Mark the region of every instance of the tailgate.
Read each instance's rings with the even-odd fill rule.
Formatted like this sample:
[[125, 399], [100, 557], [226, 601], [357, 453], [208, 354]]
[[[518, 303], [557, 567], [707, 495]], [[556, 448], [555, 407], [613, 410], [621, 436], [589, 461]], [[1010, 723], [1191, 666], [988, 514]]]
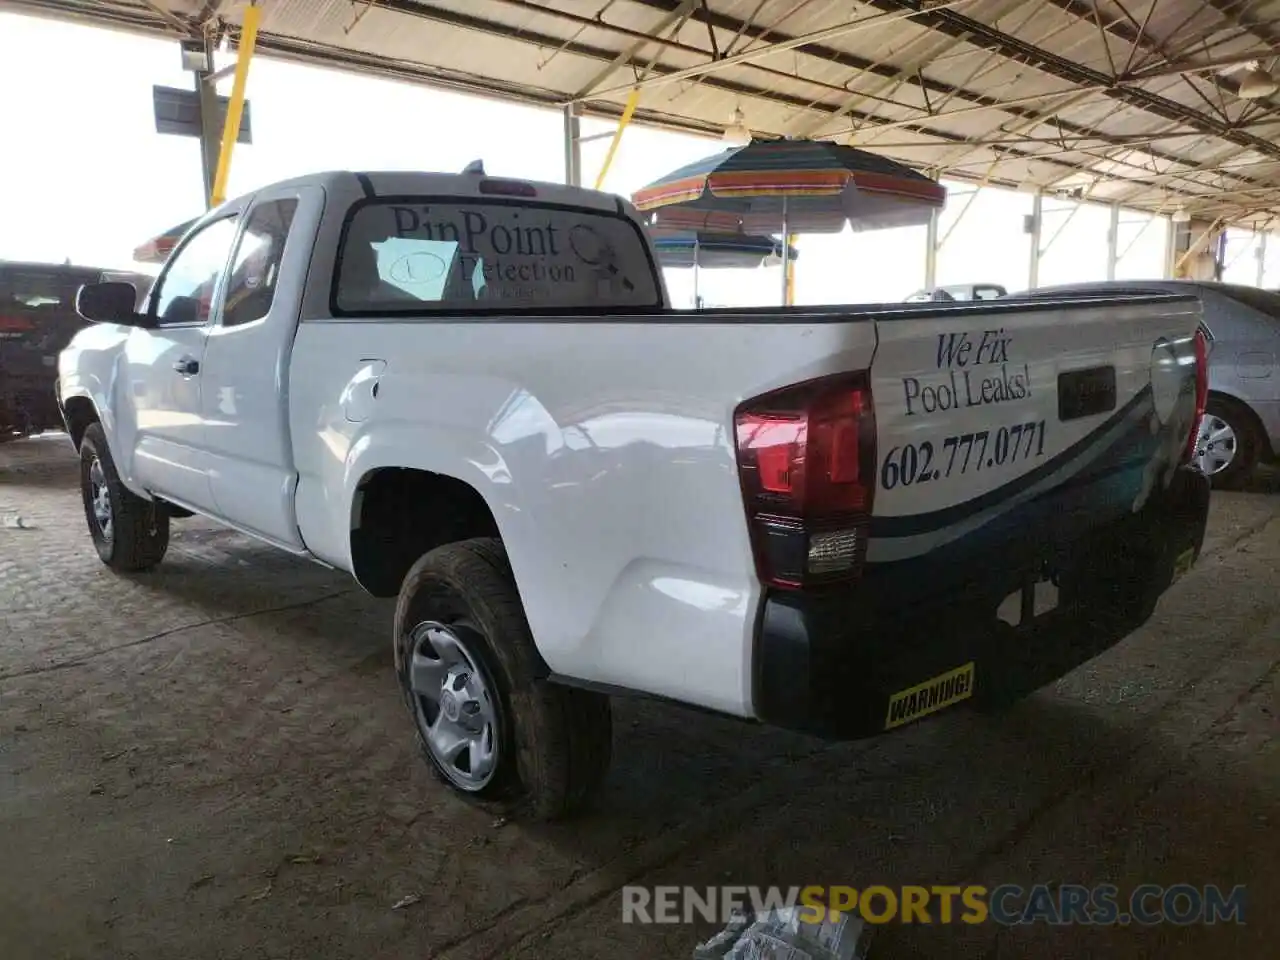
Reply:
[[890, 567], [930, 578], [931, 585], [982, 580], [984, 572], [1033, 557], [1140, 509], [1157, 484], [1167, 483], [1183, 452], [1195, 411], [1194, 335], [1200, 319], [1200, 302], [1194, 297], [1154, 296], [1062, 301], [1008, 301], [971, 306], [910, 310], [878, 320], [878, 343], [872, 373], [877, 429], [877, 483], [867, 560], [872, 569]]

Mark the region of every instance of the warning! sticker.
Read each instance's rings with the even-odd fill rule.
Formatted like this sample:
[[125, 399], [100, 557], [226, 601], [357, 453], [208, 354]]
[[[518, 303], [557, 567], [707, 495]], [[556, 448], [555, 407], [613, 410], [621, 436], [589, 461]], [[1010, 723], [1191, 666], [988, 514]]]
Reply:
[[971, 662], [893, 695], [889, 701], [884, 729], [889, 729], [902, 725], [972, 697], [975, 664]]

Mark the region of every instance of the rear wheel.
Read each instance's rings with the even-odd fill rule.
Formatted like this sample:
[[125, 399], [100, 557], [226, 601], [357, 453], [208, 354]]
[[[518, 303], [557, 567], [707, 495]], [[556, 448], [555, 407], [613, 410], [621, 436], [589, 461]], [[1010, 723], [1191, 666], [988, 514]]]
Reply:
[[607, 771], [611, 752], [611, 715], [608, 697], [549, 683], [529, 630], [504, 550], [498, 541], [485, 538], [444, 545], [424, 555], [406, 576], [396, 609], [395, 648], [397, 674], [423, 755], [439, 779], [467, 798], [489, 804], [503, 812], [545, 821], [572, 815], [585, 805]]
[[1256, 427], [1247, 410], [1237, 403], [1214, 396], [1209, 401], [1200, 428], [1193, 456], [1197, 465], [1211, 479], [1214, 489], [1236, 489], [1248, 480], [1257, 462], [1260, 445]]
[[111, 568], [127, 572], [146, 570], [158, 564], [164, 557], [169, 542], [169, 517], [162, 506], [134, 494], [121, 482], [107, 445], [102, 427], [95, 423], [87, 428], [81, 443], [81, 487], [86, 518], [94, 545], [101, 560]]

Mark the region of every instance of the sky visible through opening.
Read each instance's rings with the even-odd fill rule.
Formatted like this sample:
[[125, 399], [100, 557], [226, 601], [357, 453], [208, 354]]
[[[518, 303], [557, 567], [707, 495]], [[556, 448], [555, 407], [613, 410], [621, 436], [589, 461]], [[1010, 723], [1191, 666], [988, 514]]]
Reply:
[[[154, 133], [152, 85], [191, 87], [191, 75], [181, 69], [178, 43], [12, 14], [0, 14], [0, 113], [6, 146], [0, 189], [0, 258], [131, 268], [134, 247], [203, 210], [198, 140]], [[461, 171], [471, 160], [482, 159], [491, 174], [557, 182], [563, 179], [562, 119], [558, 112], [256, 57], [249, 77], [253, 144], [236, 147], [228, 192], [231, 197], [291, 176], [329, 169]], [[899, 301], [925, 283], [925, 227], [800, 238], [797, 304]], [[1030, 194], [987, 188], [969, 203], [972, 185], [948, 182], [952, 194], [940, 221], [939, 284], [996, 283], [1015, 291], [1027, 287], [1030, 252], [1023, 219], [1032, 211]], [[1054, 238], [1040, 264], [1041, 285], [1105, 278], [1109, 209], [1045, 199], [1043, 239]], [[718, 141], [634, 126], [627, 131], [603, 189], [627, 195], [676, 167], [723, 149]], [[742, 306], [778, 303], [782, 292], [779, 267], [700, 271], [699, 291], [707, 305]], [[1160, 276], [1165, 262], [1166, 221], [1123, 210], [1119, 234], [1121, 280]], [[1242, 231], [1229, 241], [1228, 280], [1257, 282], [1258, 243]], [[584, 183], [592, 184], [608, 147], [607, 138], [583, 144]], [[676, 306], [692, 304], [691, 270], [668, 270], [667, 281]], [[1280, 239], [1264, 256], [1272, 286], [1280, 281]], [[610, 131], [612, 123], [586, 119], [583, 135]]]

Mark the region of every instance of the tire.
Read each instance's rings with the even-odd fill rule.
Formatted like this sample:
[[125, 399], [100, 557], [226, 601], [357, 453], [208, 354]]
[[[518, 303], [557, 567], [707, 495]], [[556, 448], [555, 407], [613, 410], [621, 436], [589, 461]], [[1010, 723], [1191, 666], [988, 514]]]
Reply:
[[[504, 549], [499, 541], [486, 538], [449, 543], [425, 554], [407, 573], [397, 603], [394, 630], [396, 672], [421, 751], [436, 776], [461, 795], [503, 815], [538, 821], [564, 819], [584, 809], [605, 775], [611, 758], [612, 727], [609, 697], [551, 683], [530, 632]], [[469, 739], [465, 747], [458, 746], [455, 733]], [[457, 760], [446, 759], [455, 748]]]
[[[1204, 472], [1209, 476], [1214, 489], [1231, 490], [1241, 488], [1252, 476], [1262, 446], [1256, 423], [1247, 408], [1236, 402], [1219, 397], [1211, 397], [1208, 402], [1194, 456]], [[1230, 454], [1226, 463], [1221, 462], [1224, 451]], [[1222, 433], [1223, 427], [1229, 432], [1229, 437]]]
[[112, 569], [123, 572], [137, 572], [153, 568], [164, 558], [169, 540], [169, 516], [162, 506], [134, 494], [121, 482], [100, 424], [94, 423], [86, 429], [80, 447], [80, 470], [82, 497], [89, 531], [100, 560]]

